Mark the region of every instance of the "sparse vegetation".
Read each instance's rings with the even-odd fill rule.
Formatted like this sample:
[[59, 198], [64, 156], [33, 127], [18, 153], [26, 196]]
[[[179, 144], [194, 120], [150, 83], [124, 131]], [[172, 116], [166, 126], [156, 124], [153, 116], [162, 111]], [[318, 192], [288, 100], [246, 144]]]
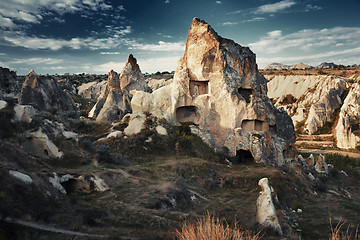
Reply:
[[326, 154], [325, 157], [327, 162], [333, 165], [336, 169], [345, 171], [347, 174], [360, 178], [360, 171], [359, 173], [360, 165], [360, 158], [354, 158], [347, 156], [349, 155], [345, 156], [338, 154]]
[[176, 240], [210, 240], [256, 240], [261, 239], [260, 233], [255, 234], [251, 232], [245, 230], [239, 226], [237, 222], [232, 226], [225, 222], [221, 222], [219, 218], [212, 216], [208, 213], [203, 216], [198, 218], [196, 223], [186, 222], [182, 225], [181, 229], [176, 231]]

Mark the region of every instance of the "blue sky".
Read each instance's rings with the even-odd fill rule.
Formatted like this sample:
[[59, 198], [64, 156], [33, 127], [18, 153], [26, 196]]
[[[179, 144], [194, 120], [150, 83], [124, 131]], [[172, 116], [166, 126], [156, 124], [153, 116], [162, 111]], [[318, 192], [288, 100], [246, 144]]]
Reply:
[[25, 74], [32, 68], [39, 74], [70, 73], [97, 73], [104, 74], [112, 70], [121, 71], [130, 53], [137, 57], [142, 72], [170, 71], [175, 70], [178, 58], [183, 55], [187, 34], [193, 18], [198, 17], [206, 21], [223, 37], [232, 39], [243, 46], [249, 46], [256, 53], [258, 65], [262, 66], [274, 62], [289, 64], [303, 62], [314, 66], [324, 61], [330, 61], [340, 64], [360, 64], [360, 0], [281, 0], [200, 0], [196, 1], [182, 0], [70, 0], [2, 0], [0, 4], [0, 66], [11, 68], [21, 74]]

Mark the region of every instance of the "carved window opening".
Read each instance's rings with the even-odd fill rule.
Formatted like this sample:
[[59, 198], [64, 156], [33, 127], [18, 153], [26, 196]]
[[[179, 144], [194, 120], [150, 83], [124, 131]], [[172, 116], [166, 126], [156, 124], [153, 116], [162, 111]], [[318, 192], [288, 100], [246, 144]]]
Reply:
[[194, 106], [183, 106], [176, 109], [176, 120], [179, 122], [183, 122], [183, 123], [187, 122], [189, 123], [198, 124], [200, 116], [199, 116], [197, 108]]
[[269, 128], [270, 133], [273, 135], [274, 135], [278, 134], [277, 127], [276, 125], [270, 125]]
[[232, 160], [232, 162], [236, 164], [236, 163], [240, 164], [247, 163], [253, 163], [254, 161], [253, 155], [252, 155], [250, 151], [246, 150], [238, 150], [236, 151], [236, 155]]
[[251, 95], [255, 94], [254, 93], [253, 89], [239, 88], [238, 91], [239, 94], [244, 98], [247, 103], [250, 103], [250, 99]]
[[241, 126], [244, 131], [254, 131], [252, 130], [261, 131], [267, 131], [269, 130], [269, 126], [267, 122], [259, 120], [243, 120], [242, 122], [242, 126]]
[[190, 93], [193, 97], [196, 96], [206, 94], [210, 93], [209, 92], [209, 81], [200, 81], [190, 80]]

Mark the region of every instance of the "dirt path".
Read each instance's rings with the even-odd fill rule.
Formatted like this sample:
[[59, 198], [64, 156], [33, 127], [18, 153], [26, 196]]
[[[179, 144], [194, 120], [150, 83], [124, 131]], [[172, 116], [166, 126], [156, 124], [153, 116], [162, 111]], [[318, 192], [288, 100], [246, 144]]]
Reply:
[[40, 224], [28, 221], [27, 221], [7, 217], [3, 220], [9, 223], [12, 223], [28, 227], [45, 231], [51, 232], [58, 233], [75, 236], [81, 236], [95, 238], [107, 238], [108, 236], [106, 235], [92, 234], [80, 232], [73, 231], [67, 230], [62, 229], [54, 227], [48, 225]]
[[360, 158], [360, 153], [349, 152], [336, 150], [331, 150], [313, 149], [298, 149], [299, 152], [302, 153], [323, 154], [332, 154], [336, 153], [344, 156], [348, 155], [350, 157], [356, 158]]

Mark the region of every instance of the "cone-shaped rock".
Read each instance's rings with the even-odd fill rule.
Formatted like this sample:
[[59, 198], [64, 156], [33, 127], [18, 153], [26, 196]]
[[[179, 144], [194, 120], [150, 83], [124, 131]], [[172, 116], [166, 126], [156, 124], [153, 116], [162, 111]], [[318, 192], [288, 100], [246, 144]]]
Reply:
[[134, 90], [141, 91], [146, 91], [146, 92], [150, 91], [150, 89], [145, 81], [143, 74], [142, 74], [138, 64], [136, 58], [134, 58], [132, 54], [130, 54], [127, 62], [120, 76], [120, 86], [122, 91], [130, 93], [130, 91]]
[[99, 121], [112, 121], [121, 119], [126, 114], [131, 112], [130, 102], [133, 95], [129, 92], [133, 90], [148, 91], [149, 87], [148, 87], [142, 74], [135, 58], [130, 54], [129, 58], [119, 78], [118, 74], [112, 70], [109, 72], [108, 81], [106, 87], [102, 91], [101, 95], [100, 95], [96, 104], [90, 112], [89, 117], [95, 118]]
[[32, 69], [28, 74], [23, 84], [19, 100], [19, 104], [30, 104], [42, 111], [50, 110], [55, 107], [59, 113], [69, 110], [74, 110], [74, 104], [72, 99], [69, 94], [61, 90], [54, 79], [50, 79], [45, 77], [41, 77], [36, 74]]
[[243, 47], [231, 40], [220, 37], [209, 24], [195, 17], [189, 31], [184, 55], [180, 60], [174, 76], [174, 85], [172, 93], [173, 105], [173, 117], [180, 122], [192, 122], [203, 127], [209, 131], [214, 140], [216, 148], [227, 147], [231, 155], [236, 157], [236, 161], [252, 160], [269, 164], [282, 165], [285, 159], [294, 157], [294, 148], [295, 134], [291, 118], [285, 113], [275, 108], [267, 95], [266, 79], [258, 72], [255, 54], [247, 47]]
[[295, 139], [294, 127], [291, 118], [284, 112], [277, 109], [267, 96], [267, 90], [266, 79], [258, 72], [255, 55], [249, 48], [243, 47], [231, 40], [220, 37], [209, 24], [195, 17], [190, 28], [186, 44], [186, 49], [183, 57], [179, 60], [177, 69], [174, 75], [172, 86], [158, 89], [151, 94], [136, 91], [132, 103], [133, 112], [147, 111], [157, 116], [180, 122], [190, 122], [198, 126], [204, 134], [200, 136], [216, 149], [228, 149], [230, 155], [234, 157], [234, 161], [252, 161], [275, 165], [282, 165], [287, 158], [295, 158], [295, 149], [294, 145]]

